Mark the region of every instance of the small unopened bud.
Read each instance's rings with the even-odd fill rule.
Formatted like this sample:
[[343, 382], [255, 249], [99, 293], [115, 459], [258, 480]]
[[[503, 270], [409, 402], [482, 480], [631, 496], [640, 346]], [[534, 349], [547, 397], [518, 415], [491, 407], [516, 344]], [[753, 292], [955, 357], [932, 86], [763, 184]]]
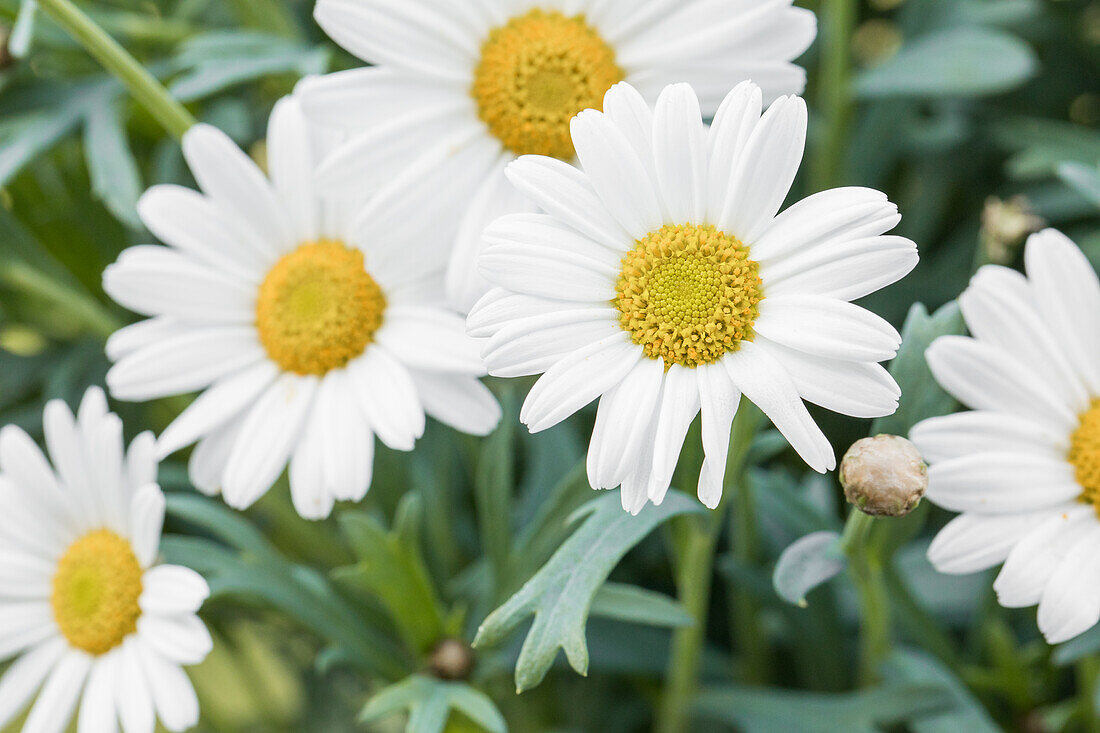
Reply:
[[462, 680], [467, 679], [472, 671], [474, 663], [473, 651], [467, 644], [452, 638], [441, 640], [431, 653], [430, 664], [432, 673], [439, 678], [450, 680]]
[[863, 512], [873, 516], [903, 517], [918, 505], [927, 487], [927, 467], [915, 446], [908, 440], [899, 436], [884, 434], [862, 439], [853, 444], [844, 456], [840, 468], [840, 480], [848, 501]]
[[897, 25], [887, 19], [875, 18], [862, 23], [855, 31], [852, 41], [853, 53], [863, 67], [872, 67], [880, 64], [892, 57], [900, 50], [903, 40], [901, 32]]
[[990, 263], [1006, 265], [1011, 264], [1019, 247], [1029, 235], [1045, 227], [1045, 221], [1033, 213], [1027, 199], [1022, 196], [1016, 196], [1006, 201], [993, 197], [987, 198], [982, 214], [981, 243], [987, 259]]

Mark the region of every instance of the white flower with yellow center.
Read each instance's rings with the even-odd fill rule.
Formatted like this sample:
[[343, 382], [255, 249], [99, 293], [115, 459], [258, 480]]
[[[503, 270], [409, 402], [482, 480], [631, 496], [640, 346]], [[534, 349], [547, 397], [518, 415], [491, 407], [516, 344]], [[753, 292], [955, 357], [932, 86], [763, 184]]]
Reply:
[[508, 377], [544, 373], [528, 395], [520, 417], [535, 432], [551, 427], [599, 396], [600, 401], [588, 456], [588, 476], [594, 488], [622, 486], [624, 507], [637, 513], [646, 502], [664, 499], [688, 427], [700, 410], [706, 459], [699, 480], [699, 498], [711, 508], [720, 501], [731, 423], [742, 393], [761, 408], [813, 469], [823, 472], [836, 466], [832, 448], [807, 411], [803, 400], [855, 417], [881, 416], [896, 410], [899, 388], [878, 362], [893, 357], [901, 338], [887, 322], [850, 302], [903, 277], [917, 264], [916, 246], [904, 237], [881, 236], [901, 219], [884, 194], [864, 188], [835, 189], [813, 195], [777, 215], [799, 167], [806, 134], [806, 106], [800, 97], [781, 97], [761, 116], [761, 89], [745, 82], [728, 95], [709, 130], [702, 121], [699, 102], [688, 84], [668, 86], [652, 111], [634, 88], [622, 82], [607, 93], [602, 112], [588, 109], [572, 121], [572, 137], [583, 171], [551, 157], [526, 156], [509, 165], [507, 176], [546, 213], [503, 216], [486, 230], [480, 270], [496, 286], [473, 309], [466, 324], [471, 335], [488, 339], [483, 352], [491, 374]]
[[930, 465], [927, 497], [942, 507], [961, 513], [936, 536], [927, 554], [936, 568], [945, 573], [969, 573], [1004, 564], [993, 586], [1003, 607], [1038, 606], [1038, 626], [1049, 642], [1058, 644], [1088, 629], [1100, 619], [1100, 373], [1100, 283], [1090, 263], [1072, 241], [1053, 229], [1031, 236], [1025, 250], [1026, 276], [1003, 266], [981, 268], [958, 301], [972, 337], [946, 336], [936, 340], [927, 352], [927, 360], [939, 384], [972, 410], [926, 420], [913, 427], [910, 436]]
[[534, 153], [572, 161], [575, 150], [569, 134], [569, 120], [585, 108], [600, 108], [606, 90], [619, 81], [630, 81], [651, 103], [669, 82], [690, 82], [699, 93], [705, 115], [711, 116], [733, 83], [751, 78], [762, 85], [767, 101], [804, 89], [805, 71], [791, 62], [803, 53], [817, 35], [814, 13], [793, 6], [790, 0], [436, 0], [318, 0], [315, 19], [336, 42], [374, 67], [345, 71], [306, 81], [299, 87], [309, 116], [353, 133], [347, 143], [321, 167], [322, 184], [333, 191], [378, 190], [395, 205], [430, 171], [441, 219], [459, 225], [439, 241], [451, 258], [446, 281], [449, 301], [465, 312], [488, 287], [475, 268], [481, 233], [488, 223], [505, 213], [536, 211], [508, 185], [502, 171], [517, 156]]
[[[245, 509], [267, 491], [288, 463], [293, 504], [304, 518], [327, 517], [336, 500], [360, 500], [371, 483], [375, 435], [390, 448], [409, 451], [425, 429], [426, 413], [466, 433], [487, 434], [499, 420], [500, 407], [478, 377], [486, 373], [475, 342], [465, 335], [462, 319], [442, 305], [441, 261], [429, 256], [433, 239], [425, 237], [416, 214], [406, 219], [375, 199], [361, 206], [320, 196], [314, 190], [314, 159], [324, 147], [307, 126], [296, 101], [287, 98], [272, 113], [267, 143], [270, 179], [218, 129], [199, 124], [184, 136], [184, 154], [203, 194], [177, 186], [155, 186], [139, 201], [139, 213], [147, 227], [169, 246], [139, 246], [128, 249], [104, 273], [104, 288], [118, 303], [153, 318], [118, 331], [108, 342], [108, 355], [116, 362], [106, 379], [117, 399], [140, 400], [205, 390], [160, 436], [156, 451], [162, 457], [198, 440], [190, 461], [191, 479], [203, 492], [220, 493], [231, 507]], [[436, 194], [424, 189], [419, 200], [428, 201]]]
[[195, 692], [182, 666], [200, 663], [212, 648], [211, 635], [195, 613], [210, 593], [206, 581], [189, 568], [155, 563], [166, 505], [156, 481], [157, 467], [152, 433], [140, 434], [123, 455], [122, 421], [109, 411], [102, 391], [94, 387], [86, 393], [76, 416], [58, 399], [45, 406], [44, 427], [50, 462], [22, 429], [9, 425], [0, 430], [0, 639], [0, 661], [16, 658], [0, 678], [0, 730], [37, 698], [22, 729], [26, 732], [62, 733], [79, 705], [77, 730], [82, 733], [124, 730], [128, 733], [152, 733], [157, 717], [167, 729], [180, 732], [198, 723], [199, 709]]

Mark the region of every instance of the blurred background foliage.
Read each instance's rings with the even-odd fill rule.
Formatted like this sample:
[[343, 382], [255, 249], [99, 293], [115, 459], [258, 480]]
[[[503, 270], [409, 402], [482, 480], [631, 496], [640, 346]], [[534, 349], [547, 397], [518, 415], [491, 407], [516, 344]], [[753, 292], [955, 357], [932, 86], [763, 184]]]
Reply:
[[[613, 495], [598, 497], [586, 487], [582, 460], [593, 412], [532, 438], [516, 422], [526, 383], [491, 383], [505, 405], [505, 421], [494, 436], [479, 442], [434, 424], [411, 455], [378, 449], [373, 486], [365, 502], [314, 525], [296, 518], [283, 485], [243, 516], [193, 493], [180, 456], [162, 465], [162, 485], [170, 494], [165, 557], [203, 571], [215, 592], [203, 613], [218, 642], [208, 660], [192, 671], [203, 709], [203, 731], [452, 730], [577, 731], [640, 731], [652, 727], [674, 632], [693, 623], [676, 598], [673, 567], [686, 548], [670, 516], [700, 513], [698, 505], [674, 493], [661, 509], [626, 522]], [[868, 299], [867, 305], [904, 328], [908, 340], [893, 369], [906, 391], [899, 414], [876, 425], [815, 411], [839, 454], [870, 429], [904, 433], [915, 419], [953, 409], [927, 376], [920, 354], [933, 336], [963, 328], [951, 302], [980, 263], [1018, 265], [1023, 237], [1046, 223], [1063, 229], [1100, 266], [1100, 0], [807, 0], [820, 19], [820, 39], [806, 55], [811, 122], [807, 160], [791, 200], [832, 185], [865, 185], [887, 191], [905, 216], [898, 232], [918, 242], [922, 263], [908, 279]], [[954, 578], [936, 574], [923, 556], [930, 537], [948, 517], [927, 505], [905, 519], [877, 523], [872, 540], [893, 608], [892, 647], [872, 679], [857, 679], [857, 569], [811, 592], [804, 608], [781, 601], [771, 581], [776, 558], [787, 545], [810, 532], [840, 529], [844, 508], [834, 476], [809, 475], [777, 434], [765, 429], [751, 446], [744, 494], [718, 547], [693, 730], [792, 731], [1100, 731], [1100, 630], [1051, 650], [1035, 631], [1034, 610], [1004, 611], [994, 602], [989, 574]], [[175, 142], [29, 0], [0, 0], [0, 423], [18, 423], [40, 438], [43, 401], [57, 396], [74, 403], [88, 384], [103, 384], [105, 336], [133, 318], [103, 297], [100, 274], [124, 247], [150, 240], [135, 216], [136, 197], [151, 183], [192, 183]], [[261, 162], [269, 108], [302, 76], [357, 64], [324, 38], [312, 20], [310, 0], [86, 0], [79, 5], [150, 68], [202, 120], [221, 127]], [[115, 405], [130, 430], [163, 429], [185, 400]], [[690, 493], [698, 450], [688, 439], [680, 484]]]

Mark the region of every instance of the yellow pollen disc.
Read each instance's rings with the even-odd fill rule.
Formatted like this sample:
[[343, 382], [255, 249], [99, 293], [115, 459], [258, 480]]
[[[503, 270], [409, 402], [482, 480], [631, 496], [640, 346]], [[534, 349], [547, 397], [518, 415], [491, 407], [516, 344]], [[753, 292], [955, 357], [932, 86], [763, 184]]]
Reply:
[[614, 51], [581, 16], [567, 17], [558, 12], [535, 9], [493, 30], [482, 47], [471, 93], [477, 103], [479, 115], [505, 147], [518, 155], [537, 154], [568, 160], [575, 155], [569, 128], [570, 119], [587, 108], [602, 109], [603, 96], [610, 87], [624, 79], [625, 73], [616, 64]]
[[111, 531], [103, 529], [85, 535], [71, 544], [60, 560], [54, 577], [51, 601], [55, 620], [61, 632], [71, 645], [94, 655], [106, 653], [118, 645], [135, 630], [140, 615], [139, 598], [142, 592], [142, 569], [129, 542]]
[[1100, 514], [1100, 399], [1093, 399], [1090, 409], [1079, 416], [1079, 426], [1072, 435], [1068, 459], [1075, 469], [1076, 479], [1083, 490], [1079, 500], [1095, 505]]
[[256, 321], [260, 340], [270, 357], [284, 370], [300, 374], [322, 375], [333, 369], [342, 367], [362, 353], [382, 323], [386, 302], [382, 290], [364, 267], [363, 253], [336, 241], [322, 240], [304, 244], [280, 259], [270, 270], [260, 288], [256, 308]]
[[724, 353], [738, 350], [742, 341], [752, 340], [754, 324], [763, 295], [758, 264], [749, 258], [749, 249], [738, 240], [708, 225], [667, 225], [638, 241], [636, 247], [625, 255], [616, 289], [618, 294], [615, 304], [621, 314], [620, 324], [652, 359], [663, 358], [667, 370], [673, 363], [692, 368], [718, 360]]

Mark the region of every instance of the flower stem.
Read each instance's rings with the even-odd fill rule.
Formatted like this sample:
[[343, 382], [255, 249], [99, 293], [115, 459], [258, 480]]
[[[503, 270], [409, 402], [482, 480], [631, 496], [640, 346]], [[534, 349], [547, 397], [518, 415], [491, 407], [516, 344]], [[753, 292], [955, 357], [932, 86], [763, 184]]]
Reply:
[[[723, 524], [723, 516], [728, 500], [707, 516], [690, 516], [679, 518], [676, 529], [682, 530], [682, 541], [677, 570], [678, 600], [695, 621], [692, 625], [677, 630], [673, 638], [665, 690], [654, 729], [658, 733], [681, 733], [689, 730], [689, 711], [692, 698], [696, 694], [710, 602], [714, 555]], [[739, 480], [757, 423], [758, 413], [744, 400], [736, 416], [731, 434], [731, 450], [727, 461], [725, 487], [727, 495], [731, 485]]]
[[890, 609], [882, 559], [873, 544], [868, 541], [874, 518], [856, 509], [851, 510], [841, 540], [841, 547], [848, 557], [860, 604], [860, 650], [859, 683], [866, 686], [877, 680], [880, 666], [890, 652]]
[[1081, 718], [1085, 723], [1084, 730], [1088, 733], [1100, 733], [1100, 711], [1097, 704], [1097, 696], [1100, 691], [1100, 660], [1093, 656], [1086, 656], [1077, 663], [1076, 670], [1081, 714]]
[[825, 120], [825, 132], [816, 150], [811, 169], [813, 190], [818, 191], [837, 186], [843, 181], [842, 169], [853, 109], [851, 87], [851, 43], [857, 16], [857, 0], [823, 0], [820, 13], [822, 29], [820, 74], [818, 80], [817, 102]]
[[39, 6], [44, 10], [75, 39], [106, 69], [124, 84], [137, 102], [142, 105], [173, 137], [181, 138], [186, 131], [195, 124], [194, 118], [152, 75], [148, 70], [99, 26], [69, 0], [39, 0]]

